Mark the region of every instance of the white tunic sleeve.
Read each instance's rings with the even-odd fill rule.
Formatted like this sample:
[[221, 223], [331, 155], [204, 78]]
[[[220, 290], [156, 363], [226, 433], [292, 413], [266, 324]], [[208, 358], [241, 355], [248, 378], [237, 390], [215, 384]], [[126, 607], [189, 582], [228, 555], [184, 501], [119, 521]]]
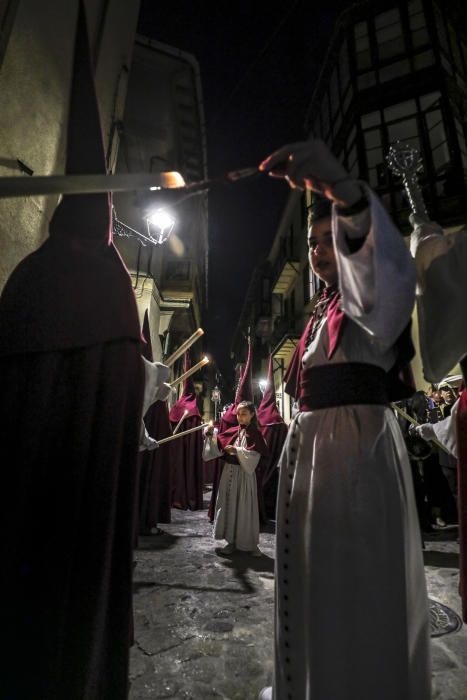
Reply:
[[217, 458], [223, 456], [223, 451], [219, 448], [216, 435], [206, 435], [205, 438], [203, 448], [202, 459], [205, 461], [209, 461]]
[[253, 474], [259, 462], [260, 458], [260, 454], [253, 450], [249, 450], [244, 447], [235, 444], [236, 450], [236, 455], [239, 461], [240, 465], [246, 473]]
[[[338, 216], [335, 206], [333, 212], [333, 231], [343, 312], [363, 328], [375, 340], [381, 353], [391, 347], [410, 320], [414, 302], [415, 288], [415, 268], [408, 249], [402, 236], [393, 223], [380, 201], [369, 188], [365, 187], [369, 203], [369, 210], [352, 217]], [[357, 252], [351, 253], [347, 245], [346, 237], [357, 238], [360, 230], [360, 237], [367, 235], [361, 247]]]
[[444, 419], [432, 425], [433, 431], [436, 438], [453, 456], [457, 458], [457, 413], [459, 402], [459, 398], [452, 407], [451, 414]]
[[158, 400], [166, 400], [171, 392], [171, 387], [165, 383], [169, 380], [170, 371], [168, 367], [158, 362], [150, 362], [143, 357], [145, 372], [145, 383], [143, 403], [143, 418], [150, 406]]
[[464, 321], [467, 296], [467, 230], [456, 233], [443, 235], [430, 235], [422, 239], [417, 249], [415, 259], [418, 285], [417, 296], [421, 354], [425, 378], [429, 381], [440, 382], [467, 353], [467, 325]]

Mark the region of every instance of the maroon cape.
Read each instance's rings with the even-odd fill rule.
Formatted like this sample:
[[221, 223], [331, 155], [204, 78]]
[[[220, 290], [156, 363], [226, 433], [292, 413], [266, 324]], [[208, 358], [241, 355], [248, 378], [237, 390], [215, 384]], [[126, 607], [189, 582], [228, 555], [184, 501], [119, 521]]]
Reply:
[[[227, 410], [221, 418], [219, 435], [221, 435], [230, 428], [238, 425], [236, 414], [237, 404], [244, 400], [253, 401], [253, 394], [251, 368], [251, 342], [249, 341], [247, 361], [244, 370], [241, 375], [234, 402]], [[215, 460], [215, 464], [211, 497], [208, 512], [208, 517], [211, 522], [214, 520], [215, 508], [220, 480], [222, 475], [223, 467], [225, 460], [223, 458]]]
[[[37, 251], [23, 260], [12, 274], [0, 299], [0, 412], [2, 464], [2, 484], [0, 492], [0, 617], [4, 641], [0, 690], [1, 698], [46, 698], [50, 700], [125, 700], [128, 692], [128, 663], [131, 623], [132, 552], [139, 431], [144, 383], [137, 309], [129, 277], [111, 241], [108, 195], [64, 197], [51, 220], [48, 239]], [[79, 3], [69, 116], [66, 169], [68, 173], [106, 172], [83, 4]], [[25, 668], [24, 643], [31, 650]]]
[[[141, 535], [150, 534], [151, 528], [156, 528], [158, 523], [170, 523], [171, 519], [171, 466], [172, 458], [177, 448], [177, 441], [162, 444], [158, 449], [140, 453], [139, 462], [139, 531]], [[167, 402], [157, 401], [148, 410], [144, 419], [147, 430], [150, 436], [157, 440], [172, 435], [172, 429], [170, 423]], [[145, 357], [148, 361], [153, 362], [153, 355], [147, 310], [143, 322], [143, 335], [146, 341], [143, 351]]]
[[272, 354], [269, 359], [267, 387], [257, 411], [257, 415], [263, 436], [269, 448], [269, 455], [261, 459], [260, 465], [257, 471], [259, 507], [260, 516], [262, 521], [275, 517], [278, 482], [278, 463], [287, 434], [288, 428], [277, 407], [277, 401], [275, 389]]
[[[202, 431], [200, 430], [171, 443], [179, 447], [177, 455], [171, 460], [172, 478], [172, 506], [178, 508], [196, 510], [203, 508], [203, 462], [202, 458], [203, 446], [203, 440]], [[178, 433], [201, 425], [201, 416], [197, 404], [195, 388], [191, 377], [184, 382], [182, 395], [172, 408], [169, 415], [173, 430], [187, 411], [186, 416], [180, 426]], [[191, 365], [188, 351], [185, 355], [184, 371], [188, 370]]]

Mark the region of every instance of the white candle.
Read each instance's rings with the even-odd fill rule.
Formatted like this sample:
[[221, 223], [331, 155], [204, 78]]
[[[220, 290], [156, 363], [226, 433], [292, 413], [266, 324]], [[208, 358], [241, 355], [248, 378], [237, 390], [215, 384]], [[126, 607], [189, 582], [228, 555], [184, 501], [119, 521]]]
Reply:
[[175, 434], [166, 438], [161, 439], [157, 441], [159, 445], [163, 444], [170, 441], [180, 438], [184, 436], [195, 432], [210, 426], [212, 424], [209, 422], [179, 433]]
[[167, 359], [164, 364], [169, 367], [173, 365], [177, 359], [183, 355], [196, 341], [199, 338], [204, 334], [204, 329], [199, 328], [171, 355]]
[[186, 408], [181, 418], [177, 424], [174, 430], [173, 429], [173, 434], [176, 434], [181, 425], [181, 424], [187, 415], [188, 414], [188, 410]]
[[209, 359], [205, 356], [203, 359], [184, 373], [179, 377], [170, 383], [170, 386], [173, 387], [184, 381], [204, 366], [209, 363]]

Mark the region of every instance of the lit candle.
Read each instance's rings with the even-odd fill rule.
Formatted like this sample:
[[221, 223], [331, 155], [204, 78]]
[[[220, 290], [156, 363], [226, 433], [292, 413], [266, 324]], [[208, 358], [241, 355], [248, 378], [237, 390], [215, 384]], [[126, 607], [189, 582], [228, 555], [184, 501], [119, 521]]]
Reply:
[[173, 434], [176, 434], [181, 425], [181, 424], [187, 415], [188, 414], [188, 410], [186, 408], [181, 418], [177, 424], [174, 430], [173, 429]]
[[170, 383], [170, 385], [172, 388], [185, 380], [195, 373], [204, 366], [209, 363], [209, 359], [205, 356], [202, 360], [188, 370], [175, 380]]

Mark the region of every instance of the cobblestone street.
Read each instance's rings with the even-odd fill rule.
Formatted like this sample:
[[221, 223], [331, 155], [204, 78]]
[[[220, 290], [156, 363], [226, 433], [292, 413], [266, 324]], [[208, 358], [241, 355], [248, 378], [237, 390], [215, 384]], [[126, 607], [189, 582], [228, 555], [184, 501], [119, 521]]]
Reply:
[[[264, 555], [259, 560], [243, 554], [225, 558], [216, 555], [206, 511], [191, 512], [172, 510], [172, 524], [162, 526], [165, 535], [140, 538], [140, 549], [136, 552], [135, 587], [135, 644], [131, 653], [131, 700], [141, 700], [149, 698], [255, 700], [260, 687], [271, 683], [272, 669], [274, 533], [262, 533], [260, 545]], [[433, 648], [433, 700], [465, 700], [467, 696], [467, 630], [464, 626], [461, 631], [432, 640]], [[456, 593], [457, 579], [457, 547], [454, 533], [433, 536], [426, 546], [425, 557], [430, 596], [460, 613], [459, 600]]]

